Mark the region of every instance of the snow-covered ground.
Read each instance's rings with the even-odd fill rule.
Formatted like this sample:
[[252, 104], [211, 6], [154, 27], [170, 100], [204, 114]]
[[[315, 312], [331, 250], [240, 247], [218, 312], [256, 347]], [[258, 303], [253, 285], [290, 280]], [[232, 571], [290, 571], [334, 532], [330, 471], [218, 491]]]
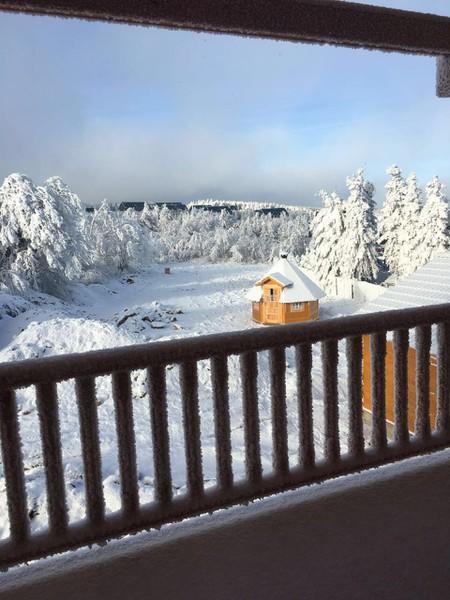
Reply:
[[[70, 300], [63, 301], [37, 293], [27, 301], [0, 293], [0, 362], [111, 347], [256, 327], [250, 318], [250, 307], [244, 292], [266, 271], [267, 265], [183, 263], [171, 266], [171, 275], [165, 275], [163, 267], [155, 267], [147, 272], [124, 276], [105, 285], [76, 285], [72, 287]], [[18, 400], [31, 524], [34, 531], [47, 525], [45, 481], [34, 392], [29, 388], [18, 392]], [[85, 515], [83, 472], [78, 421], [73, 382], [58, 383], [58, 391], [67, 497], [70, 519], [76, 521]], [[107, 511], [120, 509], [120, 485], [118, 471], [116, 438], [110, 380], [105, 377], [96, 380], [102, 455], [103, 480]], [[146, 377], [144, 372], [133, 372], [132, 377], [140, 495], [142, 502], [152, 500], [153, 474], [150, 419]], [[175, 493], [183, 492], [186, 479], [178, 371], [177, 366], [168, 366], [167, 373], [170, 445]], [[211, 485], [215, 478], [215, 445], [209, 362], [203, 360], [199, 365], [199, 377], [203, 458], [205, 479]], [[241, 392], [238, 357], [231, 357], [229, 361], [233, 464], [236, 479], [244, 475], [244, 447]], [[258, 381], [263, 469], [270, 472], [272, 452], [271, 418], [267, 354], [259, 354], [259, 372]], [[298, 432], [296, 398], [296, 380], [292, 349], [287, 350], [286, 380], [290, 458], [294, 465], [297, 459]], [[314, 434], [319, 455], [323, 444], [323, 400], [320, 349], [315, 347], [313, 357]], [[345, 352], [340, 351], [339, 399], [342, 446], [345, 451], [347, 427], [346, 378]], [[321, 304], [321, 319], [354, 312], [360, 307], [351, 301], [324, 300]], [[0, 538], [8, 535], [4, 480], [0, 479]]]

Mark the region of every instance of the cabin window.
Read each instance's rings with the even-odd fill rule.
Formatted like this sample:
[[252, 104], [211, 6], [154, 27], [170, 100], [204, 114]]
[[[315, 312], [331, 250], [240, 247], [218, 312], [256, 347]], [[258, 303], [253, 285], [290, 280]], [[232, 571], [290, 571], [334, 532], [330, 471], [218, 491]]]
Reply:
[[275, 300], [275, 292], [274, 288], [270, 288], [269, 291], [269, 298], [271, 302], [274, 302]]
[[298, 303], [292, 303], [291, 308], [292, 311], [303, 311], [305, 306], [305, 303], [301, 303], [297, 302]]

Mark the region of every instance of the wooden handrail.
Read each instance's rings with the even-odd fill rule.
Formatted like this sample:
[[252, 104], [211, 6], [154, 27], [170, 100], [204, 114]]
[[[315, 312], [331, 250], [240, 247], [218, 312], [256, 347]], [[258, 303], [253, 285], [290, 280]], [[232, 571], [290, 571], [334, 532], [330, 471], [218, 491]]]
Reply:
[[151, 26], [276, 39], [297, 42], [321, 43], [436, 56], [450, 54], [450, 18], [440, 16], [336, 0], [211, 0], [174, 0], [170, 1], [152, 0], [133, 1], [105, 0], [0, 0], [0, 10], [6, 11]]
[[205, 360], [215, 356], [223, 356], [252, 351], [261, 351], [276, 347], [291, 346], [303, 343], [314, 343], [331, 339], [341, 339], [352, 336], [369, 334], [376, 331], [408, 328], [440, 322], [450, 322], [450, 303], [431, 306], [387, 311], [377, 313], [354, 315], [333, 319], [216, 334], [120, 347], [116, 348], [5, 363], [0, 364], [0, 390], [13, 389], [39, 383], [61, 381], [77, 377], [106, 375], [116, 371], [146, 368], [152, 364], [175, 364], [187, 359], [198, 360]]

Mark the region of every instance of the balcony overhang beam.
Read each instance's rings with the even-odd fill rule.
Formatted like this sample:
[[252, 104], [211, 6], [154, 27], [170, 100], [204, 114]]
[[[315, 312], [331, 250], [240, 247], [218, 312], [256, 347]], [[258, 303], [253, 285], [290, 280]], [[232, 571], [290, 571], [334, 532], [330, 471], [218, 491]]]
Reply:
[[435, 15], [334, 0], [213, 0], [197, 0], [188, 2], [184, 0], [127, 0], [0, 0], [0, 10], [6, 11], [113, 22], [249, 36], [264, 37], [280, 40], [329, 44], [429, 55], [450, 55], [450, 18]]
[[232, 0], [140, 0], [0, 0], [0, 11], [4, 11], [150, 26], [281, 40], [285, 41], [335, 45], [385, 51], [438, 56], [437, 83], [437, 96], [450, 97], [450, 18], [442, 16], [334, 0]]

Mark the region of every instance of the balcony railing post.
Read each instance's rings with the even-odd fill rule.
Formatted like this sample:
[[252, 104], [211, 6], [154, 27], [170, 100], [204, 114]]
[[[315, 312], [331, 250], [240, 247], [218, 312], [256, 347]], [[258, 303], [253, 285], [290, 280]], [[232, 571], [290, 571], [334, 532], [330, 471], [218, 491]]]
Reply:
[[395, 330], [393, 336], [393, 361], [394, 383], [394, 439], [396, 443], [401, 444], [408, 443], [409, 439], [408, 416], [408, 364], [409, 334], [409, 330]]
[[450, 371], [450, 322], [445, 322], [438, 325], [438, 355], [437, 378], [438, 389], [437, 398], [437, 410], [436, 429], [441, 435], [450, 436]]
[[150, 366], [148, 370], [150, 397], [150, 409], [152, 436], [154, 468], [155, 472], [155, 499], [163, 506], [169, 504], [172, 498], [172, 484], [170, 458], [167, 405], [166, 372], [164, 365], [156, 364]]
[[92, 376], [85, 378], [77, 378], [75, 383], [80, 424], [80, 429], [85, 477], [86, 495], [86, 508], [89, 521], [94, 525], [99, 525], [104, 522], [105, 508], [102, 484], [102, 479], [101, 458], [95, 388], [95, 380]]
[[386, 417], [385, 398], [385, 370], [386, 348], [386, 332], [379, 332], [371, 335], [370, 340], [371, 368], [371, 387], [372, 409], [372, 446], [375, 450], [379, 451], [385, 448], [387, 444]]
[[198, 385], [197, 362], [187, 361], [181, 364], [180, 368], [182, 397], [183, 405], [183, 424], [184, 428], [188, 492], [194, 504], [201, 499], [204, 492], [200, 430], [200, 419], [198, 399]]
[[259, 417], [257, 391], [257, 355], [253, 352], [247, 352], [241, 355], [241, 377], [243, 392], [243, 407], [246, 463], [247, 479], [253, 483], [258, 483], [262, 476], [262, 470], [260, 448], [260, 438]]
[[338, 398], [337, 377], [338, 355], [338, 341], [333, 339], [322, 342], [322, 362], [323, 374], [324, 396], [324, 413], [325, 417], [324, 430], [325, 443], [324, 448], [325, 459], [331, 462], [335, 462], [339, 459], [340, 451], [338, 415]]
[[270, 351], [270, 382], [272, 406], [273, 451], [273, 467], [275, 472], [285, 476], [289, 470], [288, 446], [287, 433], [286, 391], [285, 374], [285, 349], [276, 347]]
[[211, 370], [214, 406], [216, 446], [216, 453], [217, 475], [219, 484], [221, 488], [226, 489], [230, 488], [233, 482], [233, 478], [231, 454], [231, 440], [230, 423], [227, 358], [224, 356], [216, 356], [211, 359]]
[[349, 417], [349, 431], [348, 446], [350, 454], [356, 456], [361, 455], [364, 451], [364, 442], [362, 412], [362, 340], [360, 336], [347, 338], [347, 345], [346, 349], [347, 353], [348, 385]]
[[315, 459], [313, 428], [312, 397], [312, 350], [310, 344], [301, 344], [296, 347], [296, 360], [297, 382], [299, 430], [299, 462], [301, 467], [306, 468], [313, 466]]
[[64, 472], [62, 454], [56, 384], [47, 383], [36, 385], [36, 397], [40, 426], [48, 498], [48, 509], [50, 530], [56, 535], [64, 534], [67, 530], [68, 520], [65, 492]]
[[10, 536], [15, 543], [21, 544], [28, 538], [29, 528], [24, 475], [24, 468], [20, 437], [15, 394], [12, 390], [0, 391], [0, 429], [1, 451], [6, 488], [10, 530]]
[[133, 422], [133, 415], [132, 398], [130, 376], [129, 372], [120, 371], [112, 373], [112, 384], [115, 413], [116, 426], [118, 441], [118, 454], [121, 488], [122, 510], [127, 519], [133, 520], [139, 508], [139, 499], [137, 483], [137, 468], [135, 438]]
[[428, 438], [430, 434], [430, 419], [429, 415], [430, 409], [430, 359], [431, 337], [431, 326], [421, 326], [416, 329], [416, 407], [415, 430], [416, 436], [422, 439]]

